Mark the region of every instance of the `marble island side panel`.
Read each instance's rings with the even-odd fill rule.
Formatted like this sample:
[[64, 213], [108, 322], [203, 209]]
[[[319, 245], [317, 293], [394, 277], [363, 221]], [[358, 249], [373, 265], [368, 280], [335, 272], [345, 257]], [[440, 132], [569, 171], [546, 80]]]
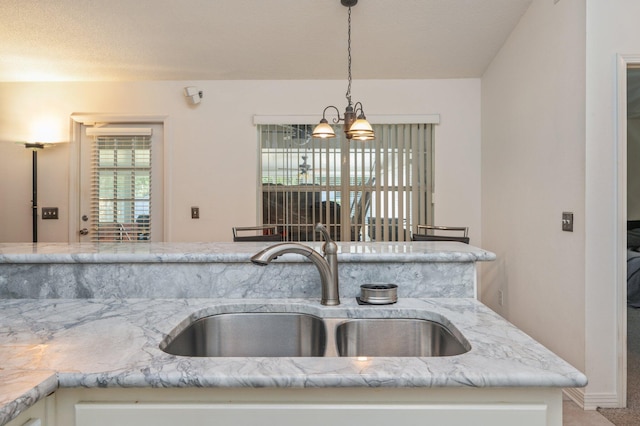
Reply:
[[[0, 298], [267, 298], [314, 297], [320, 293], [317, 270], [302, 256], [286, 254], [265, 267], [254, 265], [248, 259], [270, 243], [192, 243], [184, 244], [154, 243], [150, 244], [97, 246], [89, 244], [0, 244]], [[342, 297], [354, 297], [360, 294], [360, 285], [368, 283], [393, 283], [399, 286], [399, 297], [475, 297], [476, 271], [475, 262], [492, 260], [496, 257], [490, 252], [459, 243], [421, 243], [340, 243], [339, 262], [340, 289]], [[321, 243], [310, 243], [313, 248], [321, 250]]]

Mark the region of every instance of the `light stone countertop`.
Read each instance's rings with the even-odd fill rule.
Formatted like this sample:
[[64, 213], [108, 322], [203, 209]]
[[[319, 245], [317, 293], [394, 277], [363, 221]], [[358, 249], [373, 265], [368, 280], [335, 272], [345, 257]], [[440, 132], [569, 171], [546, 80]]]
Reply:
[[[214, 243], [181, 243], [111, 244], [73, 243], [0, 243], [0, 263], [111, 263], [115, 262], [146, 263], [247, 262], [252, 255], [264, 248], [273, 245], [273, 242], [251, 242], [233, 243], [218, 242]], [[338, 251], [340, 262], [412, 262], [470, 262], [495, 260], [495, 254], [473, 246], [455, 242], [421, 242], [338, 242]], [[288, 262], [306, 262], [303, 256], [286, 254], [280, 257]], [[305, 244], [319, 251], [322, 246], [321, 242], [305, 242]]]
[[[0, 424], [4, 424], [42, 397], [60, 387], [292, 387], [297, 388], [340, 387], [582, 387], [588, 383], [585, 376], [482, 304], [472, 298], [434, 299], [405, 298], [393, 305], [377, 306], [359, 306], [354, 299], [347, 299], [338, 307], [324, 307], [315, 299], [232, 300], [228, 299], [26, 299], [0, 300], [0, 310], [3, 314], [0, 338]], [[159, 349], [159, 344], [178, 325], [192, 319], [214, 314], [241, 311], [302, 312], [322, 317], [405, 317], [437, 320], [457, 329], [471, 344], [469, 353], [450, 357], [411, 357], [401, 358], [377, 357], [360, 360], [356, 358], [192, 358], [169, 355]]]
[[[0, 425], [4, 424], [15, 417], [27, 408], [54, 391], [58, 388], [58, 380], [55, 372], [51, 371], [29, 370], [8, 370], [4, 367], [0, 367]], [[8, 351], [3, 347], [2, 352]]]

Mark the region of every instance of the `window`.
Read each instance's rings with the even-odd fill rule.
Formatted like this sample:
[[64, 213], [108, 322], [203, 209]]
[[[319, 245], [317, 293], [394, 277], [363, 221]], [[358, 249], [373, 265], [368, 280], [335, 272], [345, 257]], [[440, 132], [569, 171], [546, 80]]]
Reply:
[[146, 241], [150, 239], [151, 151], [151, 135], [143, 136], [97, 136], [93, 146], [92, 159], [92, 202], [90, 219], [95, 225], [92, 241]]
[[432, 216], [432, 124], [403, 124], [373, 125], [378, 138], [367, 142], [346, 139], [337, 125], [336, 138], [327, 140], [311, 139], [312, 125], [263, 124], [258, 126], [261, 151], [260, 163], [262, 216], [263, 225], [277, 225], [286, 240], [307, 241], [319, 239], [312, 228], [317, 221], [327, 224], [333, 239], [345, 241], [407, 241], [418, 224], [430, 224]]
[[93, 242], [147, 242], [156, 239], [154, 205], [157, 195], [156, 182], [152, 172], [156, 154], [154, 142], [155, 135], [151, 127], [107, 127], [86, 127], [86, 138], [83, 142], [85, 155], [83, 155], [83, 175], [81, 184], [84, 188], [81, 204], [83, 220], [88, 222], [86, 240]]

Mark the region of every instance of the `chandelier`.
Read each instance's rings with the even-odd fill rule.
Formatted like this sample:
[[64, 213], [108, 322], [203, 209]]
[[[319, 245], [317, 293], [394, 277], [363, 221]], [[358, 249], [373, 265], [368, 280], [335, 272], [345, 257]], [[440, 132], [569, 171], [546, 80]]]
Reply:
[[351, 85], [352, 81], [351, 64], [351, 7], [357, 5], [357, 0], [341, 0], [341, 4], [348, 8], [348, 84], [346, 93], [347, 105], [343, 116], [341, 118], [339, 109], [332, 105], [328, 106], [324, 109], [322, 118], [317, 126], [313, 130], [312, 137], [317, 138], [332, 138], [336, 136], [334, 130], [328, 123], [326, 116], [327, 110], [333, 108], [337, 114], [337, 118], [333, 118], [332, 122], [336, 124], [343, 120], [345, 134], [347, 139], [367, 140], [373, 140], [375, 135], [371, 125], [366, 119], [361, 101], [352, 104], [351, 95]]

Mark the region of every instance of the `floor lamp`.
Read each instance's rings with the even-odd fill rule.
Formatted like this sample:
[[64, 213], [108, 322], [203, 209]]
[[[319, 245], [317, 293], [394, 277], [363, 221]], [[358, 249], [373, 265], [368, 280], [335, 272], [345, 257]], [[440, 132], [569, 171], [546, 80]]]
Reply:
[[44, 148], [46, 144], [40, 143], [25, 143], [25, 148], [32, 150], [32, 238], [34, 243], [38, 242], [37, 229], [38, 231], [37, 212], [38, 208], [37, 203], [37, 157], [38, 151]]

